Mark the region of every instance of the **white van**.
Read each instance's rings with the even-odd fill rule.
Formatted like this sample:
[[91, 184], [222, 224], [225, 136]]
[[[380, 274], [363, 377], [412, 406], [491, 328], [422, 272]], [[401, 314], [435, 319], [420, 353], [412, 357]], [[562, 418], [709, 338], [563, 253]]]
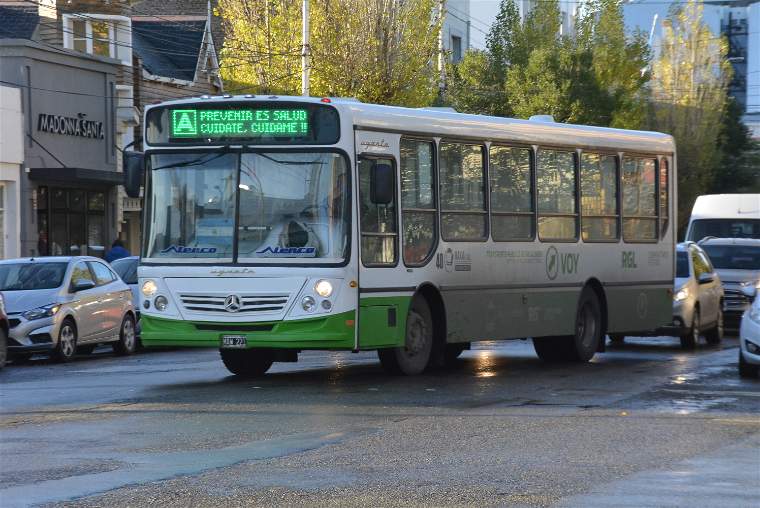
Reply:
[[699, 196], [695, 202], [692, 210], [686, 235], [686, 240], [696, 242], [706, 237], [729, 238], [753, 238], [760, 239], [760, 194], [717, 194]]

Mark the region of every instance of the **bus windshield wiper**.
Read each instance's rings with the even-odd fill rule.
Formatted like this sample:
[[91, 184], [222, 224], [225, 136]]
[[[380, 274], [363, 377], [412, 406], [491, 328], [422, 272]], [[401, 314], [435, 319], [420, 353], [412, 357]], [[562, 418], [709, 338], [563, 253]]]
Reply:
[[219, 148], [220, 152], [218, 154], [213, 152], [204, 154], [194, 159], [178, 163], [171, 163], [151, 169], [154, 171], [162, 169], [173, 168], [189, 167], [201, 165], [210, 162], [228, 154], [229, 145]]

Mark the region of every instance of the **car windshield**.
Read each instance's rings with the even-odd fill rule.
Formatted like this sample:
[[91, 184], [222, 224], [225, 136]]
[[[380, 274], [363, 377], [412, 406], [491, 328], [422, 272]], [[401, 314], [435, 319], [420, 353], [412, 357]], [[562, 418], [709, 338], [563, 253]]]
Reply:
[[689, 271], [688, 254], [685, 252], [677, 252], [676, 259], [676, 277], [681, 278], [689, 278]]
[[111, 264], [114, 270], [126, 284], [137, 284], [137, 266], [138, 264], [137, 259], [125, 258], [114, 260]]
[[171, 261], [214, 262], [239, 260], [243, 262], [265, 262], [279, 261], [340, 262], [347, 255], [350, 209], [348, 169], [343, 156], [330, 152], [279, 152], [235, 153], [213, 152], [204, 154], [161, 154], [152, 156], [151, 189], [148, 227], [144, 257]]
[[760, 238], [760, 219], [699, 219], [692, 222], [688, 240], [696, 242], [706, 237], [725, 238]]
[[0, 264], [0, 291], [12, 291], [29, 290], [52, 289], [60, 287], [62, 285], [68, 264], [64, 262], [36, 262], [34, 263], [18, 263]]
[[760, 247], [755, 246], [737, 245], [702, 245], [703, 250], [707, 252], [714, 267], [718, 269], [753, 270], [760, 270]]

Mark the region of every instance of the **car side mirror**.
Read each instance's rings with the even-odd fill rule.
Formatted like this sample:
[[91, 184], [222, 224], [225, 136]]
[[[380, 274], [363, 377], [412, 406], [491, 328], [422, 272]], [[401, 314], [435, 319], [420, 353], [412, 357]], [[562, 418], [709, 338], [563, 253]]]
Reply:
[[95, 283], [93, 281], [84, 279], [80, 279], [75, 281], [72, 285], [72, 292], [79, 292], [85, 290], [91, 289], [95, 287]]
[[144, 157], [144, 153], [132, 151], [124, 151], [122, 156], [124, 176], [124, 185], [126, 194], [132, 198], [138, 198], [140, 195], [140, 189], [143, 179]]
[[391, 165], [387, 163], [373, 163], [370, 174], [370, 199], [372, 203], [377, 204], [386, 205], [392, 202], [395, 194], [395, 182], [393, 169]]
[[714, 281], [714, 277], [713, 274], [709, 273], [704, 273], [699, 276], [698, 280], [699, 284], [703, 284], [710, 283]]

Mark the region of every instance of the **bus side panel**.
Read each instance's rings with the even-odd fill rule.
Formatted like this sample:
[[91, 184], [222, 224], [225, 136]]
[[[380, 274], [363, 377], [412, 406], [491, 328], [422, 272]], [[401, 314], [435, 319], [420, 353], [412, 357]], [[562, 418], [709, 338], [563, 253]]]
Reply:
[[605, 290], [608, 306], [608, 333], [639, 332], [653, 331], [656, 327], [666, 325], [672, 321], [672, 290], [668, 287], [638, 287], [606, 286]]
[[380, 347], [398, 347], [404, 345], [407, 314], [411, 300], [411, 296], [384, 296], [380, 297], [361, 297], [359, 322], [360, 344], [361, 349], [372, 349]]
[[524, 289], [519, 290], [511, 289], [448, 290], [442, 292], [447, 314], [447, 342], [464, 342], [474, 340], [488, 340], [548, 336], [553, 335], [568, 335], [573, 333], [579, 288], [555, 288], [550, 290]]

